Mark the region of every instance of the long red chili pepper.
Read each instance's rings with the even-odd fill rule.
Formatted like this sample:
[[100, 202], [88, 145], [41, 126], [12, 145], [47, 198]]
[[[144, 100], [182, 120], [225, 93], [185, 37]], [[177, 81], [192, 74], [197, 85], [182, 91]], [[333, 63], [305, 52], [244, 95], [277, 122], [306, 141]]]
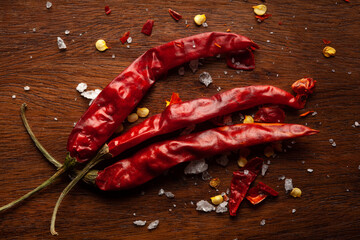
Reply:
[[[198, 58], [214, 56], [221, 54], [240, 54], [250, 47], [257, 48], [259, 47], [248, 38], [237, 34], [229, 33], [210, 32], [200, 34], [185, 38], [176, 40], [160, 46], [150, 49], [137, 59], [105, 88], [102, 91], [92, 104], [77, 123], [70, 135], [68, 140], [67, 149], [70, 153], [71, 157], [75, 158], [79, 162], [83, 162], [94, 156], [98, 150], [108, 139], [120, 124], [128, 115], [158, 78], [169, 70], [184, 63]], [[219, 44], [221, 48], [215, 46], [215, 43]]]
[[127, 132], [111, 140], [108, 144], [110, 153], [113, 157], [118, 155], [124, 151], [152, 137], [163, 134], [175, 131], [182, 128], [208, 120], [215, 117], [224, 115], [241, 110], [248, 109], [258, 105], [267, 104], [282, 104], [296, 109], [300, 109], [304, 107], [305, 102], [301, 102], [289, 93], [276, 87], [267, 85], [263, 86], [251, 86], [233, 89], [217, 94], [210, 98], [202, 98], [176, 104], [169, 105], [161, 114], [154, 115], [141, 123], [133, 127]]
[[216, 128], [179, 137], [173, 140], [169, 140], [153, 144], [148, 147], [141, 150], [131, 157], [120, 161], [100, 171], [97, 175], [93, 172], [89, 175], [99, 188], [103, 190], [120, 190], [135, 187], [144, 183], [159, 175], [166, 170], [180, 163], [239, 149], [239, 148], [298, 137], [316, 134], [318, 131], [309, 128], [301, 125], [293, 124], [265, 124], [256, 123], [252, 124], [241, 124]]

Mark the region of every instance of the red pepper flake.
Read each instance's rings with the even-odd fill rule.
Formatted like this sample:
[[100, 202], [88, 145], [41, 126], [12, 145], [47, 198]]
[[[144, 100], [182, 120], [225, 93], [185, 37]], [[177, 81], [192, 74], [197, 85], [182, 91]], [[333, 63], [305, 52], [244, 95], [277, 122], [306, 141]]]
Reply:
[[261, 202], [268, 196], [274, 196], [274, 197], [278, 196], [278, 192], [277, 192], [273, 189], [265, 184], [261, 182], [259, 182], [257, 186], [250, 189], [247, 194], [246, 199], [250, 201], [253, 205], [255, 205]]
[[221, 48], [221, 46], [217, 43], [215, 43], [213, 44], [219, 48]]
[[120, 39], [120, 40], [122, 43], [123, 44], [126, 42], [130, 35], [130, 32], [125, 32], [124, 34]]
[[292, 84], [292, 88], [294, 92], [300, 95], [308, 95], [313, 93], [313, 90], [315, 86], [316, 81], [311, 78], [303, 78], [299, 80], [298, 80]]
[[154, 21], [149, 19], [144, 25], [141, 31], [141, 33], [142, 33], [149, 36], [151, 35], [153, 26], [154, 25]]
[[170, 101], [165, 100], [166, 102], [166, 107], [173, 104], [177, 103], [181, 103], [182, 102], [181, 98], [180, 98], [178, 93], [172, 93], [172, 95]]
[[283, 24], [280, 20], [278, 24], [280, 25], [284, 25]]
[[187, 24], [186, 27], [187, 28], [191, 25]]
[[106, 15], [109, 15], [111, 12], [111, 10], [109, 6], [105, 6], [105, 11]]
[[271, 14], [265, 14], [261, 16], [257, 15], [255, 15], [255, 18], [258, 19], [259, 22], [261, 22], [268, 18], [272, 16]]
[[308, 111], [299, 115], [300, 117], [304, 117], [312, 113], [314, 113], [314, 111]]
[[323, 43], [327, 45], [331, 43], [331, 41], [326, 39], [322, 39]]
[[225, 31], [227, 32], [231, 32], [231, 29], [230, 28]]
[[181, 15], [177, 12], [171, 9], [168, 10], [168, 11], [172, 18], [177, 21], [181, 19], [182, 19], [182, 15]]

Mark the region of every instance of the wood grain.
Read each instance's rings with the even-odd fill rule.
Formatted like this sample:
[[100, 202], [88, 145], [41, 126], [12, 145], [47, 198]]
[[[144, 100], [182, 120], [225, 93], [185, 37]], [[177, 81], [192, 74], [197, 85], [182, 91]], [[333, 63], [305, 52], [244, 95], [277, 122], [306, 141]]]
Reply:
[[[304, 124], [320, 130], [320, 134], [296, 140], [292, 148], [272, 159], [267, 176], [256, 178], [279, 190], [279, 198], [269, 200], [257, 207], [253, 207], [247, 202], [242, 203], [236, 218], [223, 214], [197, 212], [192, 204], [217, 194], [200, 176], [183, 176], [184, 165], [176, 166], [167, 174], [131, 191], [104, 193], [80, 183], [64, 200], [58, 214], [57, 227], [60, 237], [52, 237], [49, 232], [50, 218], [56, 199], [70, 180], [64, 176], [51, 186], [17, 207], [0, 216], [0, 236], [5, 239], [233, 239], [353, 239], [360, 238], [359, 129], [351, 125], [360, 120], [360, 41], [360, 4], [356, 1], [305, 1], [275, 0], [265, 2], [272, 17], [261, 23], [256, 22], [251, 7], [261, 1], [89, 1], [53, 1], [52, 9], [46, 9], [44, 1], [26, 0], [0, 1], [0, 173], [0, 205], [5, 204], [24, 194], [52, 175], [55, 170], [36, 149], [22, 125], [19, 115], [20, 104], [28, 103], [28, 119], [36, 136], [54, 157], [62, 161], [66, 154], [66, 142], [73, 125], [88, 107], [88, 101], [82, 98], [75, 89], [78, 83], [86, 82], [90, 89], [103, 88], [135, 59], [148, 49], [175, 39], [207, 31], [226, 31], [229, 27], [232, 32], [250, 37], [262, 47], [255, 53], [257, 67], [254, 71], [237, 72], [226, 67], [223, 59], [204, 59], [198, 71], [194, 74], [187, 68], [184, 76], [179, 76], [176, 69], [157, 82], [139, 105], [149, 107], [152, 115], [161, 112], [164, 107], [164, 99], [169, 98], [172, 92], [179, 92], [183, 100], [216, 94], [218, 86], [224, 90], [254, 84], [270, 84], [289, 91], [292, 82], [304, 76], [310, 76], [317, 80], [316, 92], [309, 99], [306, 109], [317, 111], [317, 115], [299, 119], [297, 111], [287, 111], [287, 122]], [[209, 174], [222, 180], [219, 191], [227, 191], [233, 171], [238, 169], [234, 156], [225, 169], [209, 159]], [[303, 190], [303, 196], [296, 200], [285, 193], [282, 181], [277, 179], [281, 175], [292, 178], [295, 185]], [[132, 222], [139, 219], [150, 221], [160, 219], [158, 229], [149, 232], [146, 227], [136, 227]], [[322, 54], [323, 39], [328, 39], [337, 52], [334, 58], [324, 58]], [[200, 84], [197, 77], [203, 70], [213, 75], [214, 83], [207, 88]], [[195, 14], [206, 13], [209, 28], [197, 27], [191, 21]], [[139, 32], [147, 19], [153, 19], [155, 23], [152, 35], [148, 37]], [[102, 54], [94, 48], [95, 41], [104, 38], [111, 48]], [[133, 41], [129, 48], [119, 42], [119, 36], [130, 30]], [[177, 23], [167, 13], [169, 6], [185, 17]], [[174, 199], [156, 195], [161, 187], [176, 194]], [[60, 52], [55, 41], [58, 36], [63, 38], [69, 48]], [[104, 13], [105, 4], [113, 10], [109, 16]], [[251, 154], [262, 157], [261, 146]], [[328, 143], [331, 137], [338, 144], [334, 148]], [[31, 86], [30, 91], [24, 92], [25, 85]], [[262, 219], [266, 220], [265, 227], [259, 224]], [[307, 173], [308, 168], [314, 169], [314, 173]], [[191, 26], [186, 28], [185, 19]], [[68, 28], [70, 35], [63, 34]]]

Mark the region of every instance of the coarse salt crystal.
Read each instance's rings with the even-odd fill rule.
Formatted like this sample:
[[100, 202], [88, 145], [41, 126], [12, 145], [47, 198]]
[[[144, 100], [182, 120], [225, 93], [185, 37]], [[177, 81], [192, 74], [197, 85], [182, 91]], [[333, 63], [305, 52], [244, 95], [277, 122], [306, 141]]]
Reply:
[[173, 198], [176, 196], [171, 192], [166, 192], [164, 193], [167, 198]]
[[205, 85], [207, 88], [213, 81], [211, 76], [208, 72], [204, 72], [200, 74], [199, 77], [199, 81]]
[[270, 34], [273, 34], [275, 32], [270, 32]]
[[36, 28], [33, 28], [33, 32], [36, 32]]
[[143, 226], [147, 223], [145, 222], [147, 221], [137, 220], [133, 222], [135, 224], [133, 225], [139, 226]]
[[260, 221], [260, 225], [263, 226], [266, 224], [266, 220], [264, 219]]
[[313, 169], [310, 169], [310, 168], [306, 170], [310, 173], [314, 172], [313, 171]]
[[334, 147], [336, 147], [337, 146], [335, 142], [334, 141], [331, 145]]
[[270, 40], [265, 41], [269, 43], [270, 43]]
[[318, 115], [317, 114], [317, 112], [315, 110], [312, 114], [312, 116]]
[[354, 125], [355, 127], [359, 127], [360, 125], [360, 123], [356, 121], [355, 120]]
[[208, 164], [206, 164], [205, 159], [201, 159], [199, 160], [193, 161], [191, 162], [185, 167], [184, 172], [186, 174], [198, 174], [203, 172], [207, 170], [208, 168]]
[[85, 83], [79, 83], [76, 88], [77, 91], [81, 93], [83, 93], [87, 88], [87, 84]]
[[347, 73], [350, 75], [353, 73], [350, 71]]
[[263, 163], [261, 171], [261, 175], [264, 176], [265, 176], [265, 175], [267, 171], [269, 166], [267, 164]]
[[278, 177], [278, 180], [284, 180], [286, 178], [284, 177], [286, 176], [282, 175]]
[[332, 69], [332, 72], [335, 73], [335, 69]]
[[12, 98], [15, 99], [16, 97], [16, 95], [12, 95]]
[[329, 143], [331, 144], [335, 141], [333, 139], [329, 139]]
[[159, 196], [166, 194], [165, 193], [164, 189], [160, 189], [158, 193]]
[[52, 3], [49, 1], [47, 1], [46, 4], [46, 8], [49, 9], [52, 7]]
[[88, 99], [93, 100], [98, 96], [101, 91], [100, 89], [94, 89], [96, 90], [85, 91], [81, 93], [81, 97], [82, 96]]
[[293, 188], [292, 179], [290, 178], [289, 178], [285, 179], [285, 181], [284, 186], [286, 191], [291, 191]]
[[293, 215], [296, 211], [296, 209], [292, 209], [292, 213]]
[[214, 211], [215, 209], [215, 207], [208, 202], [204, 200], [200, 200], [200, 201], [196, 203], [196, 210], [200, 211], [209, 212]]
[[130, 47], [130, 45], [127, 45], [128, 50]]
[[127, 43], [131, 44], [132, 42], [132, 37], [128, 37], [127, 42]]
[[228, 211], [227, 204], [229, 203], [225, 201], [223, 202], [217, 206], [215, 211], [217, 212], [215, 213], [224, 213]]
[[221, 87], [217, 87], [217, 90], [218, 92], [221, 91]]
[[55, 117], [54, 120], [57, 121], [59, 120]]
[[202, 26], [206, 28], [208, 27], [208, 25], [205, 21], [203, 24], [202, 22]]
[[360, 164], [358, 167], [359, 171], [360, 169]]
[[70, 34], [70, 31], [69, 30], [65, 30], [65, 34], [68, 35]]
[[156, 220], [152, 222], [148, 225], [148, 229], [151, 230], [157, 228], [157, 227], [159, 224], [159, 220]]
[[226, 71], [224, 71], [224, 74], [227, 75], [229, 73]]
[[30, 87], [29, 86], [25, 86], [24, 89], [25, 91], [29, 91], [30, 89]]
[[60, 50], [65, 50], [67, 48], [65, 43], [64, 43], [63, 39], [62, 39], [59, 37], [57, 37], [57, 41], [58, 47]]

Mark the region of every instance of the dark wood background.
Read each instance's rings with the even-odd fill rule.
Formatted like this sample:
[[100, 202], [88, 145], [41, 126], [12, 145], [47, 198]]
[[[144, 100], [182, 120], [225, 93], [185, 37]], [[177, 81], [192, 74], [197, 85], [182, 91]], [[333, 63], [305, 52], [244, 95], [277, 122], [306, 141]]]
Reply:
[[[44, 1], [0, 1], [0, 184], [0, 205], [5, 204], [24, 194], [52, 175], [55, 170], [36, 149], [22, 125], [19, 115], [20, 105], [25, 101], [28, 105], [27, 116], [35, 134], [53, 156], [62, 162], [66, 154], [66, 142], [73, 125], [88, 107], [88, 100], [82, 98], [75, 88], [79, 82], [86, 82], [90, 89], [103, 88], [135, 59], [148, 49], [175, 39], [207, 31], [226, 31], [229, 27], [232, 32], [248, 36], [261, 46], [256, 53], [256, 70], [238, 73], [234, 70], [227, 68], [224, 59], [206, 59], [195, 75], [187, 68], [184, 76], [179, 76], [175, 70], [156, 83], [139, 105], [149, 107], [152, 116], [164, 109], [164, 99], [170, 98], [172, 92], [179, 92], [183, 100], [216, 94], [218, 85], [224, 90], [255, 84], [269, 84], [291, 91], [291, 83], [307, 75], [317, 80], [316, 91], [309, 100], [304, 111], [287, 111], [287, 122], [305, 124], [321, 131], [318, 135], [300, 139], [286, 152], [273, 159], [266, 176], [256, 178], [279, 190], [279, 198], [268, 200], [256, 208], [244, 200], [236, 218], [231, 218], [228, 214], [200, 213], [190, 204], [217, 194], [200, 176], [183, 176], [184, 165], [177, 166], [164, 175], [134, 190], [116, 193], [104, 193], [80, 183], [62, 202], [57, 221], [58, 237], [52, 237], [49, 232], [50, 218], [56, 199], [70, 180], [64, 176], [50, 187], [0, 217], [0, 236], [4, 239], [239, 239], [354, 239], [360, 237], [359, 137], [360, 129], [352, 127], [355, 121], [360, 121], [360, 37], [359, 2], [352, 0], [348, 3], [342, 0], [298, 1], [282, 0], [266, 1], [271, 18], [260, 24], [255, 20], [252, 7], [262, 1], [169, 1], [162, 3], [155, 1], [53, 1], [52, 9], [46, 9]], [[209, 160], [209, 174], [222, 180], [219, 190], [224, 192], [229, 186], [232, 171], [239, 169], [234, 159], [224, 168]], [[303, 190], [303, 196], [296, 200], [285, 193], [283, 181], [277, 180], [280, 175], [292, 178], [295, 185]], [[331, 40], [338, 53], [332, 58], [324, 58], [321, 51], [325, 46], [321, 39]], [[145, 220], [149, 222], [160, 219], [159, 227], [152, 231], [134, 225], [133, 220]], [[146, 19], [153, 19], [155, 23], [152, 35], [148, 37], [139, 32]], [[203, 70], [213, 75], [214, 83], [207, 88], [197, 80]], [[208, 28], [194, 26], [192, 19], [195, 14], [206, 13]], [[125, 31], [130, 31], [133, 41], [129, 49], [118, 41]], [[99, 53], [93, 45], [100, 38], [105, 39], [111, 49]], [[176, 23], [167, 13], [169, 7], [183, 14], [184, 19]], [[156, 195], [161, 187], [176, 194], [174, 199]], [[68, 49], [60, 52], [55, 41], [58, 36], [64, 39]], [[314, 110], [319, 114], [301, 119], [297, 115], [307, 110]], [[104, 5], [109, 5], [113, 11], [109, 16], [104, 13]], [[333, 138], [338, 146], [332, 147], [328, 141]], [[252, 151], [253, 156], [262, 156], [261, 151]], [[30, 91], [24, 92], [25, 85], [31, 86]], [[262, 219], [266, 220], [265, 227], [259, 224]], [[314, 173], [307, 173], [308, 168], [314, 169]], [[185, 19], [191, 25], [186, 28]], [[68, 28], [70, 35], [63, 34]]]

